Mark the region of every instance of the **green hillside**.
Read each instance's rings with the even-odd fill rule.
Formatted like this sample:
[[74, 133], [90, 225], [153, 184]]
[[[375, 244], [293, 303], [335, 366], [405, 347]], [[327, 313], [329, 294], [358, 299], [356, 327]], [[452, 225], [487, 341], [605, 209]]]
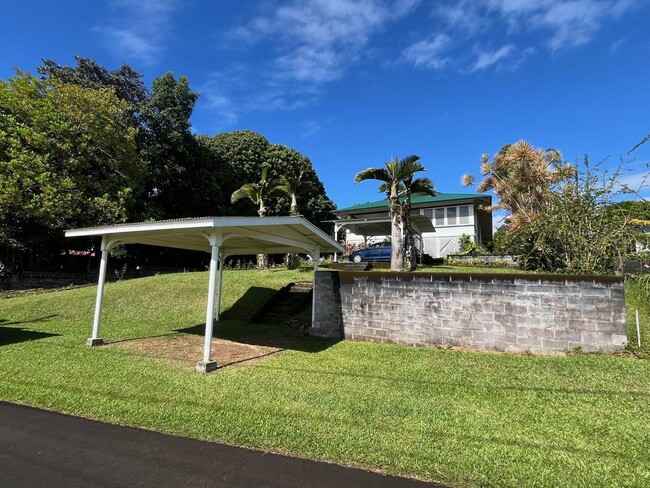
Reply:
[[[561, 357], [541, 357], [402, 347], [394, 345], [328, 341], [305, 337], [290, 327], [248, 324], [244, 317], [286, 282], [311, 279], [310, 271], [273, 270], [265, 274], [254, 271], [226, 271], [224, 278], [224, 320], [215, 327], [215, 335], [236, 344], [277, 349], [253, 361], [240, 362], [205, 376], [192, 371], [201, 352], [188, 354], [186, 360], [167, 361], [164, 349], [187, 340], [200, 342], [206, 304], [207, 273], [184, 273], [107, 284], [101, 336], [111, 344], [91, 349], [83, 345], [90, 332], [96, 287], [89, 287], [0, 299], [0, 399], [37, 406], [112, 423], [135, 426], [175, 434], [424, 478], [456, 486], [650, 486], [650, 362], [627, 355], [576, 355]], [[157, 349], [133, 346], [155, 339]]]

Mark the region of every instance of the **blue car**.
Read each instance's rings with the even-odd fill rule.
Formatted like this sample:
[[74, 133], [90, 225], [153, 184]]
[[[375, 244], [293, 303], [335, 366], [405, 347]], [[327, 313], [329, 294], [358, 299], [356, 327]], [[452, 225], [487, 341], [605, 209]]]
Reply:
[[381, 243], [371, 244], [365, 249], [352, 252], [348, 258], [356, 263], [367, 262], [391, 262], [391, 242], [383, 242]]

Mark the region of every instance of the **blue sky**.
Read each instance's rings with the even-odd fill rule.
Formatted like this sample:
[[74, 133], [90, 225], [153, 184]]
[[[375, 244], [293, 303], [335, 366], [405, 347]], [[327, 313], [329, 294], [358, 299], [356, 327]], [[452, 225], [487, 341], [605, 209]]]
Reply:
[[[481, 154], [496, 152], [503, 144], [525, 138], [537, 147], [558, 147], [571, 162], [588, 153], [593, 162], [605, 159], [611, 167], [650, 131], [650, 2], [643, 0], [463, 0], [449, 1], [387, 0], [249, 1], [111, 0], [104, 2], [58, 1], [12, 2], [4, 6], [0, 26], [0, 78], [12, 76], [14, 66], [33, 72], [43, 58], [51, 58], [62, 64], [72, 64], [74, 54], [91, 57], [111, 69], [125, 62], [143, 73], [147, 83], [168, 71], [188, 77], [192, 88], [201, 93], [192, 121], [195, 132], [211, 134], [238, 129], [256, 130], [272, 142], [291, 146], [310, 157], [331, 198], [341, 207], [380, 198], [374, 183], [352, 184], [356, 172], [394, 158], [418, 153], [439, 191], [461, 193], [460, 175], [478, 171]], [[625, 180], [634, 187], [648, 171], [650, 142], [627, 158]]]

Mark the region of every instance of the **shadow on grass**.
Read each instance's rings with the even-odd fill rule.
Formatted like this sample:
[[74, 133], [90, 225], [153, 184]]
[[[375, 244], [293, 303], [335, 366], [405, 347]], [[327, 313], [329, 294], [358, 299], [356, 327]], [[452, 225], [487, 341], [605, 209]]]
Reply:
[[18, 327], [8, 327], [0, 326], [0, 346], [42, 339], [59, 335], [60, 334], [56, 334], [34, 331]]
[[277, 291], [272, 288], [252, 286], [228, 309], [221, 314], [221, 320], [238, 320], [245, 321], [250, 319], [254, 312], [260, 309]]
[[25, 324], [38, 323], [49, 321], [51, 319], [58, 316], [60, 314], [54, 314], [30, 320], [15, 321], [10, 322], [5, 319], [0, 319], [0, 326]]
[[[245, 344], [295, 350], [305, 352], [318, 352], [326, 349], [337, 343], [339, 339], [323, 339], [307, 336], [301, 331], [285, 325], [271, 325], [230, 320], [221, 320], [215, 324], [212, 337]], [[205, 324], [198, 324], [194, 326], [175, 330], [175, 332], [204, 336], [205, 332]]]

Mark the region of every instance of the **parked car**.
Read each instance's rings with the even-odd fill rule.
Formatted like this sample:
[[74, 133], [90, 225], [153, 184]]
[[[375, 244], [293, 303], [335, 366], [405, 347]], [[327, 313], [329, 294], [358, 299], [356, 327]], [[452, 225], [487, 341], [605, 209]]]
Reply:
[[349, 259], [355, 263], [368, 262], [379, 262], [377, 261], [387, 262], [391, 261], [391, 242], [383, 242], [381, 243], [370, 244], [366, 249], [355, 251], [351, 253]]

